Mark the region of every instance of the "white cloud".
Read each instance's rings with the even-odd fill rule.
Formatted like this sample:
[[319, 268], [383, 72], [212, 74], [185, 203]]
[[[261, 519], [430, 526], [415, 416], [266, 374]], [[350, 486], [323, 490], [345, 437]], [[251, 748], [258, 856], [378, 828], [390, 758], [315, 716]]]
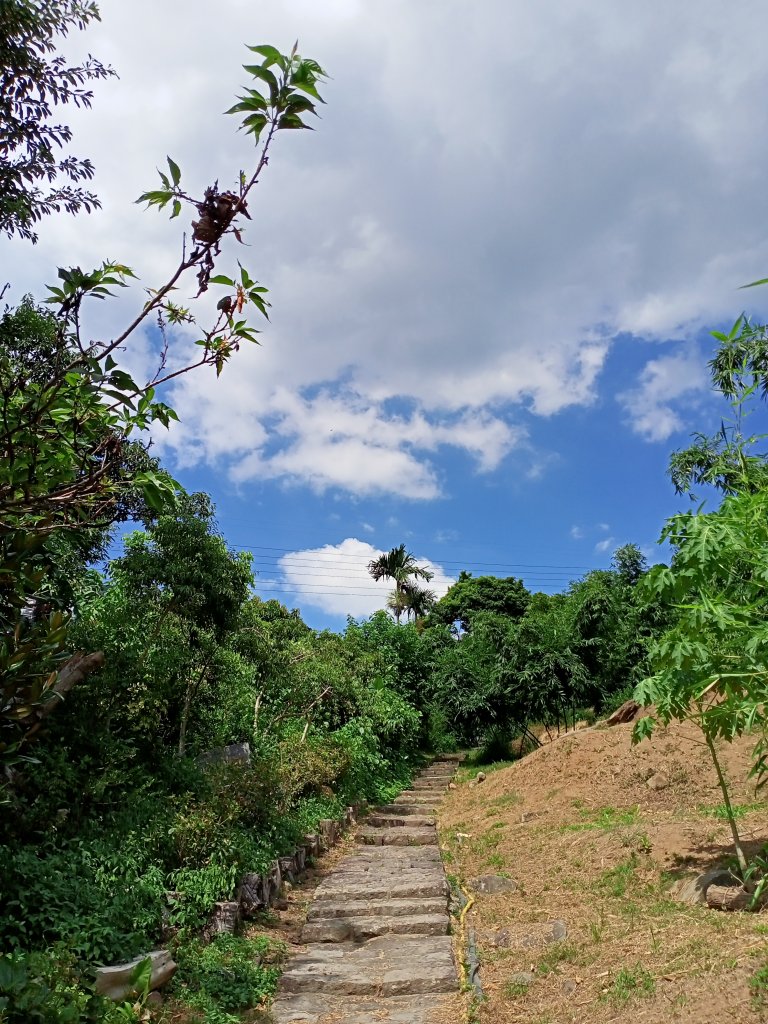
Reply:
[[[496, 469], [509, 450], [524, 442], [526, 432], [482, 411], [435, 418], [418, 411], [403, 415], [387, 413], [383, 407], [349, 391], [335, 395], [325, 390], [311, 399], [279, 387], [256, 408], [238, 398], [247, 392], [237, 381], [233, 386], [233, 400], [225, 411], [219, 399], [218, 390], [208, 390], [202, 377], [185, 380], [186, 396], [193, 397], [196, 414], [171, 433], [178, 452], [186, 463], [229, 457], [230, 476], [238, 483], [255, 479], [274, 479], [308, 484], [319, 491], [335, 487], [360, 496], [388, 493], [411, 499], [431, 499], [441, 495], [441, 483], [429, 457], [445, 445], [465, 451], [472, 457], [479, 473]], [[222, 431], [221, 415], [226, 417], [227, 429]]]
[[615, 538], [611, 536], [604, 539], [600, 541], [595, 544], [595, 551], [602, 553], [607, 552], [611, 548], [615, 541]]
[[648, 361], [641, 374], [638, 387], [619, 394], [618, 399], [625, 409], [634, 432], [650, 441], [662, 441], [685, 426], [680, 410], [673, 403], [680, 399], [701, 393], [707, 383], [707, 373], [705, 363], [699, 351], [694, 347], [685, 351]]
[[570, 537], [575, 540], [580, 540], [584, 538], [584, 530], [577, 525], [573, 525], [570, 530]]
[[[338, 544], [297, 551], [284, 556], [279, 560], [280, 576], [277, 582], [284, 588], [295, 594], [302, 606], [310, 605], [330, 615], [351, 615], [355, 617], [364, 617], [379, 609], [385, 608], [387, 599], [393, 588], [392, 582], [374, 581], [368, 573], [368, 563], [383, 552], [366, 542], [353, 538], [347, 538]], [[445, 573], [439, 565], [425, 558], [417, 557], [418, 564], [434, 572], [434, 578], [427, 586], [440, 598], [455, 581]], [[268, 583], [262, 596], [267, 597], [271, 592]]]
[[[255, 200], [243, 247], [226, 247], [218, 269], [226, 273], [239, 257], [271, 290], [273, 312], [260, 349], [242, 352], [217, 382], [211, 374], [183, 380], [174, 396], [185, 425], [167, 440], [185, 466], [203, 460], [242, 481], [257, 478], [430, 500], [444, 489], [431, 457], [445, 444], [468, 452], [480, 472], [493, 472], [524, 435], [514, 422], [522, 405], [540, 417], [596, 401], [601, 370], [617, 331], [656, 339], [691, 338], [702, 325], [739, 311], [734, 288], [768, 267], [768, 238], [763, 229], [766, 135], [759, 131], [768, 72], [763, 52], [768, 6], [655, 1], [629, 7], [606, 0], [574, 0], [567, 4], [496, 0], [473, 6], [465, 0], [394, 0], [384, 5], [338, 0], [325, 4], [261, 0], [257, 17], [247, 0], [220, 0], [215, 19], [203, 0], [187, 0], [181, 19], [176, 4], [102, 4], [103, 23], [67, 40], [67, 51], [93, 52], [117, 67], [121, 80], [97, 84], [93, 111], [65, 111], [75, 130], [74, 152], [94, 158], [104, 212], [75, 221], [62, 216], [43, 222], [38, 247], [0, 242], [0, 263], [13, 269], [14, 296], [37, 292], [61, 264], [93, 265], [108, 257], [134, 265], [147, 287], [165, 280], [179, 260], [185, 217], [172, 222], [132, 205], [168, 152], [181, 164], [185, 187], [200, 192], [213, 178], [228, 186], [254, 160], [251, 144], [221, 112], [245, 82], [243, 41], [294, 41], [328, 67], [327, 102], [315, 133], [281, 133]], [[662, 355], [623, 398], [635, 431], [658, 440], [681, 426], [680, 400], [705, 385], [701, 374], [656, 400], [653, 392], [674, 369]], [[142, 305], [143, 293], [95, 305], [86, 314], [88, 337], [109, 337]], [[185, 282], [176, 296], [182, 303], [195, 293], [194, 282]], [[391, 413], [393, 398], [409, 413]]]
[[371, 533], [375, 532], [375, 528], [371, 523], [364, 522], [360, 524], [362, 530], [368, 533]]

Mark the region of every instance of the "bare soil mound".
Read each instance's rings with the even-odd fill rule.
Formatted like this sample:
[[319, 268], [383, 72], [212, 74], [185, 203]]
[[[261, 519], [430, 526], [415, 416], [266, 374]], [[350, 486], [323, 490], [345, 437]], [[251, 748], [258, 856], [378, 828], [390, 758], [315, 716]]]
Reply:
[[[449, 795], [440, 814], [441, 841], [448, 868], [470, 891], [472, 879], [493, 874], [515, 882], [495, 892], [478, 890], [466, 924], [476, 932], [486, 1001], [476, 1010], [478, 1019], [489, 1024], [552, 1024], [587, 1020], [592, 1024], [676, 1021], [705, 1024], [768, 1021], [768, 1001], [761, 1007], [753, 976], [767, 962], [768, 914], [725, 913], [679, 903], [670, 895], [677, 881], [727, 861], [732, 852], [720, 791], [705, 747], [694, 727], [674, 725], [634, 748], [631, 744], [632, 724], [571, 732], [470, 787], [468, 779]], [[768, 842], [768, 809], [747, 778], [754, 737], [723, 745], [720, 753], [747, 846], [755, 851]]]

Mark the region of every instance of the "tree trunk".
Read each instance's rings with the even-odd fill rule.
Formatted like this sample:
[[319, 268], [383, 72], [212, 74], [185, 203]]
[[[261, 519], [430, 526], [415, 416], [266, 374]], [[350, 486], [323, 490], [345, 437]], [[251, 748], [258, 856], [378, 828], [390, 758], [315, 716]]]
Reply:
[[745, 889], [749, 889], [746, 878], [748, 866], [738, 830], [735, 817], [731, 803], [727, 785], [723, 774], [712, 738], [708, 733], [704, 730], [705, 739], [712, 758], [723, 797], [728, 821], [731, 831], [738, 862]]
[[195, 692], [199, 687], [203, 680], [208, 668], [207, 662], [203, 667], [199, 675], [196, 680], [190, 678], [187, 685], [182, 713], [177, 753], [179, 757], [183, 756], [185, 752], [187, 730], [192, 698]]

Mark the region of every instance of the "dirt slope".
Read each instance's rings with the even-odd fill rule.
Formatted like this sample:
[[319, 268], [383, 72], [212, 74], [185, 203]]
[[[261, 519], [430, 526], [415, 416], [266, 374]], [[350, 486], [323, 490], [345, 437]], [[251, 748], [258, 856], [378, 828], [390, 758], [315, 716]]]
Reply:
[[[634, 749], [630, 743], [631, 725], [578, 731], [561, 738], [474, 786], [467, 780], [445, 800], [439, 821], [446, 868], [464, 882], [489, 873], [515, 880], [514, 890], [496, 894], [478, 893], [467, 924], [477, 932], [483, 986], [489, 999], [477, 1010], [477, 1019], [488, 1024], [557, 1024], [579, 1020], [595, 1024], [675, 1021], [705, 1024], [767, 1021], [768, 1011], [755, 1003], [748, 983], [768, 955], [768, 914], [728, 914], [678, 903], [669, 894], [676, 880], [724, 861], [731, 853], [728, 828], [721, 817], [721, 797], [707, 753], [693, 728], [674, 726]], [[752, 739], [722, 746], [722, 759], [739, 812], [742, 832], [755, 850], [768, 841], [768, 812], [746, 780]]]

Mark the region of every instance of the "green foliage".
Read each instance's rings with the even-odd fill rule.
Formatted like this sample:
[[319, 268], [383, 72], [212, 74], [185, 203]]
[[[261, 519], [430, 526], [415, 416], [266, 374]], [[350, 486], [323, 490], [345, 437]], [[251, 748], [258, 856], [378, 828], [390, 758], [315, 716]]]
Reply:
[[501, 578], [492, 576], [474, 577], [469, 573], [462, 571], [458, 580], [437, 603], [430, 613], [429, 624], [439, 624], [451, 626], [458, 622], [463, 630], [470, 630], [473, 618], [477, 613], [486, 612], [515, 619], [523, 615], [528, 607], [530, 596], [522, 581], [513, 577]]
[[239, 1023], [240, 1017], [233, 1014], [259, 1005], [274, 993], [280, 972], [278, 965], [285, 955], [285, 947], [280, 943], [273, 942], [262, 936], [251, 939], [220, 935], [207, 945], [197, 941], [182, 945], [176, 955], [178, 970], [174, 978], [173, 989], [188, 1005], [205, 1013], [205, 1020], [217, 1024], [230, 1021]]
[[73, 959], [65, 949], [58, 948], [48, 953], [25, 953], [17, 951], [0, 955], [0, 1020], [5, 1024], [92, 1024], [97, 1021], [103, 1024], [123, 1024], [139, 1020], [129, 1004], [117, 1005], [96, 995], [80, 983]]

